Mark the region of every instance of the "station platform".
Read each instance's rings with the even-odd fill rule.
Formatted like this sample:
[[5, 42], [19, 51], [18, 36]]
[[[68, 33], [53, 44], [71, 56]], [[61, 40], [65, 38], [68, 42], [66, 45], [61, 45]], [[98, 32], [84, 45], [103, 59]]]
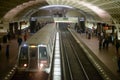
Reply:
[[[10, 40], [10, 41], [6, 43], [2, 43], [1, 46], [2, 44], [2, 49], [0, 53], [0, 80], [4, 80], [4, 77], [7, 76], [8, 72], [14, 67], [17, 61], [17, 56], [19, 47], [18, 49], [18, 47], [17, 40], [15, 39], [14, 39]], [[9, 58], [6, 57], [6, 45], [9, 44]]]
[[[17, 38], [13, 38], [15, 39], [11, 39], [10, 41], [7, 41], [7, 43], [1, 43], [2, 51], [1, 49], [0, 56], [0, 80], [5, 80], [5, 78], [7, 75], [8, 77], [11, 71], [12, 69], [13, 71], [13, 69], [16, 65], [17, 64], [17, 60], [19, 48], [17, 40]], [[9, 58], [6, 57], [6, 47], [8, 43], [9, 45]], [[24, 34], [21, 35], [23, 42], [24, 40]], [[30, 35], [31, 34], [27, 33], [28, 37], [27, 35], [28, 39], [30, 36]]]
[[[105, 64], [103, 65], [107, 67], [105, 69], [109, 70], [108, 73], [109, 71], [111, 75], [111, 73], [114, 75], [119, 79], [117, 80], [120, 80], [120, 73], [117, 72], [118, 68], [117, 63], [116, 50], [114, 45], [110, 44], [108, 50], [104, 49], [99, 50], [99, 42], [97, 37], [95, 37], [95, 36], [90, 39], [88, 39], [84, 33], [82, 34], [77, 33], [75, 30], [71, 29], [72, 32], [77, 38], [79, 40], [86, 46], [86, 50], [87, 48], [90, 49], [92, 51], [93, 55], [97, 57], [97, 60], [98, 58], [101, 62], [101, 63]], [[0, 80], [4, 80], [5, 77], [9, 72], [15, 65], [17, 61], [18, 50], [19, 50], [18, 46], [17, 39], [13, 39], [7, 43], [3, 43], [5, 44], [2, 43], [2, 52], [1, 50], [0, 57]], [[6, 46], [8, 43], [10, 46], [10, 53], [9, 58], [8, 60], [5, 54], [6, 48]]]
[[119, 80], [120, 80], [120, 73], [116, 71], [118, 70], [117, 62], [116, 49], [115, 45], [109, 44], [109, 45], [108, 49], [99, 49], [99, 41], [97, 37], [96, 36], [92, 36], [91, 39], [88, 39], [88, 38], [85, 33], [81, 33], [81, 34], [76, 32], [74, 29], [70, 29], [73, 34], [74, 35], [75, 35], [78, 40], [82, 42], [87, 50], [89, 49], [90, 52], [92, 56], [96, 57], [99, 61], [99, 62], [103, 64], [99, 64], [103, 67], [104, 67], [104, 69], [109, 73], [106, 73], [110, 76], [114, 76]]

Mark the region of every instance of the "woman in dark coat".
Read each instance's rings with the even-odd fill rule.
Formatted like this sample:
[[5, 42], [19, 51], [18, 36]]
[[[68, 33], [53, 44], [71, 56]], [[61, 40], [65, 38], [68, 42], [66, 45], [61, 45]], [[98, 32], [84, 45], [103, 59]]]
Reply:
[[20, 46], [22, 42], [22, 38], [20, 37], [18, 37], [17, 43], [18, 41], [18, 46]]

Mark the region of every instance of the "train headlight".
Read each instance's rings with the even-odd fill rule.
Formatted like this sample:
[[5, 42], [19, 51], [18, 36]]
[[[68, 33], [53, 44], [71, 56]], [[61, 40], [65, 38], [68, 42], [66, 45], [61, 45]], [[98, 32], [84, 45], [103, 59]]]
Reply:
[[29, 46], [27, 44], [23, 44], [24, 47]]
[[40, 68], [41, 70], [44, 66], [44, 64], [40, 64]]
[[27, 64], [24, 64], [24, 67], [27, 67]]
[[41, 61], [40, 62], [40, 66], [39, 64], [40, 69], [44, 69], [46, 67], [47, 63], [48, 62], [43, 60]]

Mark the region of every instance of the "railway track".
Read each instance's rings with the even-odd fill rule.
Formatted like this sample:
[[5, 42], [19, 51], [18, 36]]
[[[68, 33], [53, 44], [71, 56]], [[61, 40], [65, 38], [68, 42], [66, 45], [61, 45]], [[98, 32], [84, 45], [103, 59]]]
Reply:
[[60, 25], [61, 37], [61, 42], [63, 50], [62, 57], [64, 57], [64, 61], [65, 69], [66, 70], [64, 74], [66, 75], [66, 79], [69, 80], [103, 80], [103, 79], [96, 69], [89, 60], [85, 54], [85, 53], [75, 40], [67, 29], [63, 26], [61, 27]]

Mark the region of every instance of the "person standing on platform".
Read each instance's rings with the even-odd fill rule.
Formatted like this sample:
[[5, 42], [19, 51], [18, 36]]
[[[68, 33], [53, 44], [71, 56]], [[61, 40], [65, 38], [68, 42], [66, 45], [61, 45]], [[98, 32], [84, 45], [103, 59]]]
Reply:
[[118, 57], [119, 51], [119, 47], [120, 45], [118, 40], [116, 38], [116, 52]]
[[88, 39], [91, 39], [91, 32], [89, 32], [88, 35]]
[[2, 52], [2, 46], [0, 42], [0, 55]]
[[9, 44], [7, 44], [6, 47], [6, 58], [9, 59]]
[[3, 43], [7, 43], [7, 35], [4, 35], [3, 38]]
[[120, 59], [119, 50], [120, 44], [118, 39], [116, 37], [116, 48], [117, 60], [118, 69], [117, 72], [120, 72]]
[[101, 51], [102, 46], [102, 42], [103, 40], [100, 36], [99, 43], [99, 48]]
[[27, 39], [27, 33], [25, 31], [24, 37], [24, 41], [28, 40]]
[[118, 67], [118, 71], [116, 72], [120, 72], [120, 55], [117, 60]]
[[10, 41], [11, 37], [10, 32], [8, 32], [7, 37], [8, 41]]
[[22, 42], [22, 38], [19, 36], [17, 40], [18, 44], [18, 46], [20, 46]]

